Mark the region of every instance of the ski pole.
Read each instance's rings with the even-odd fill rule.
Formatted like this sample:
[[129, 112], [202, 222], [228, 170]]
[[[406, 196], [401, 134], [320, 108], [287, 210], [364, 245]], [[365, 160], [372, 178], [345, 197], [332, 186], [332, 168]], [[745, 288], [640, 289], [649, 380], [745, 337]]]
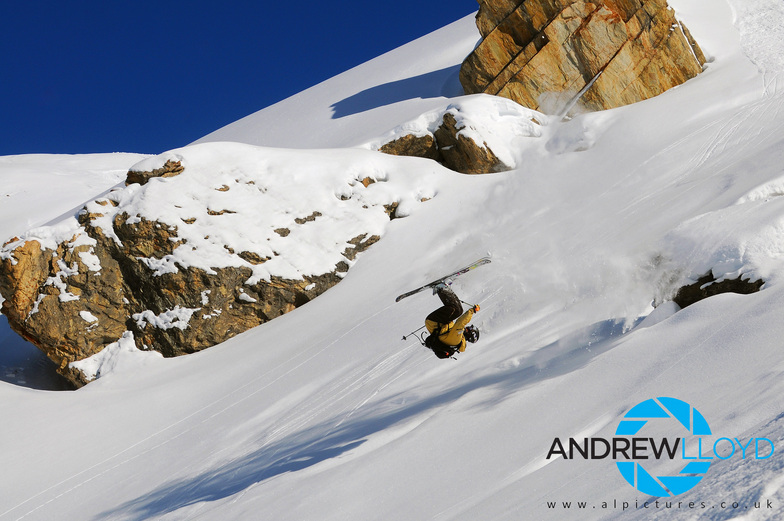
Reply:
[[402, 339], [403, 341], [407, 340], [407, 338], [414, 335], [418, 332], [426, 327], [427, 326], [423, 326], [408, 334], [403, 336]]

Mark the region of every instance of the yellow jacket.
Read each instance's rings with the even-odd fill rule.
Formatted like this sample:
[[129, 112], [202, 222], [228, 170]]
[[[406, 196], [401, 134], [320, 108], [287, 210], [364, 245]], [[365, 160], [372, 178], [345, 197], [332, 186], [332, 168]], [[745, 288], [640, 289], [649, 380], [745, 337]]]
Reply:
[[[438, 337], [440, 341], [449, 346], [458, 347], [458, 352], [464, 352], [466, 348], [466, 341], [463, 335], [464, 330], [474, 315], [473, 308], [468, 310], [455, 320], [446, 325], [442, 326], [438, 333]], [[434, 333], [439, 324], [431, 320], [426, 320], [425, 324], [429, 333]]]

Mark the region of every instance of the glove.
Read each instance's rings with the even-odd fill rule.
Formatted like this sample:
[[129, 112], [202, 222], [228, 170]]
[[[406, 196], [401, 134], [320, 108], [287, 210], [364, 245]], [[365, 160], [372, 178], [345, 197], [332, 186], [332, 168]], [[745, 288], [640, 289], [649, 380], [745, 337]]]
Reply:
[[480, 309], [480, 306], [478, 305], [474, 305], [472, 309], [473, 313], [477, 313]]

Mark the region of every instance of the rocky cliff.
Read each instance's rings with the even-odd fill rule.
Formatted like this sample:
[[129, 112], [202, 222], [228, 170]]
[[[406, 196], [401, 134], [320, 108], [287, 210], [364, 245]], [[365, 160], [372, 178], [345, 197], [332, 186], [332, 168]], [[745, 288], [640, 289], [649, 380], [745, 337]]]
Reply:
[[480, 7], [476, 21], [483, 40], [461, 65], [460, 80], [467, 93], [487, 93], [509, 98], [527, 107], [553, 114], [565, 112], [572, 106], [591, 111], [613, 108], [653, 97], [699, 74], [706, 59], [685, 26], [679, 22], [665, 0], [596, 0], [592, 1], [552, 0], [478, 0]]
[[141, 162], [128, 173], [126, 185], [86, 205], [73, 217], [7, 241], [0, 250], [0, 291], [3, 312], [14, 330], [44, 351], [59, 366], [59, 371], [78, 387], [93, 376], [84, 374], [78, 363], [122, 339], [133, 339], [137, 349], [157, 351], [170, 357], [201, 350], [303, 305], [340, 281], [357, 257], [381, 237], [392, 210], [419, 200], [398, 191], [389, 181], [382, 157], [359, 150], [360, 160], [347, 162], [344, 156], [270, 151], [244, 145], [224, 144], [190, 147]]

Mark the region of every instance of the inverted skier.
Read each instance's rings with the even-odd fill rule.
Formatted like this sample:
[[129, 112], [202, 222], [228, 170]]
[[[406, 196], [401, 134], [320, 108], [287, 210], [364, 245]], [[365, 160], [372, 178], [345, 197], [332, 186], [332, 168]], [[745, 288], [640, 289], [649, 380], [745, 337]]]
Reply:
[[457, 352], [464, 352], [466, 348], [466, 342], [475, 343], [479, 337], [479, 330], [474, 326], [468, 325], [474, 315], [480, 309], [477, 304], [464, 312], [460, 300], [448, 285], [451, 281], [434, 286], [433, 293], [438, 295], [443, 305], [429, 314], [425, 321], [425, 326], [430, 334], [425, 341], [425, 345], [432, 350], [438, 358], [449, 358]]

